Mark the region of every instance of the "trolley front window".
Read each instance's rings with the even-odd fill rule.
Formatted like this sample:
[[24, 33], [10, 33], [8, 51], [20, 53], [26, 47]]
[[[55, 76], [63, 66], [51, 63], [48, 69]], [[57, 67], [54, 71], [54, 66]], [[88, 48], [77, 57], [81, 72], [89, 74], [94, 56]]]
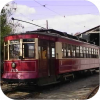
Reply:
[[24, 45], [23, 43], [23, 58], [34, 58], [35, 56], [34, 48], [34, 44], [30, 43], [29, 45], [29, 43], [25, 43]]
[[33, 38], [29, 39], [23, 39], [22, 51], [23, 53], [23, 58], [35, 58], [35, 39], [31, 39]]
[[9, 59], [18, 59], [20, 55], [20, 44], [19, 40], [12, 40], [14, 41], [10, 41], [9, 48]]
[[4, 43], [4, 48], [5, 52], [4, 50], [4, 56], [5, 60], [18, 59], [20, 59], [21, 55], [23, 59], [24, 57], [24, 59], [31, 58], [35, 58], [35, 39], [33, 38], [31, 39], [26, 39], [12, 40], [9, 41], [8, 39], [8, 41]]

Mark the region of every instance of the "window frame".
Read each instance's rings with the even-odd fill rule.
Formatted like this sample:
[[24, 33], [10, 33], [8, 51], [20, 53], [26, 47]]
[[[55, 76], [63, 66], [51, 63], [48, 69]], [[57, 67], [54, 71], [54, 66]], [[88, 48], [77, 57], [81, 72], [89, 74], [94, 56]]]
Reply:
[[[35, 47], [36, 43], [35, 42], [35, 38], [30, 38], [28, 39], [22, 39], [22, 57], [25, 59], [35, 59], [36, 55], [35, 52], [36, 54], [35, 50]], [[28, 52], [28, 57], [25, 57], [25, 53], [24, 50], [25, 46], [24, 45], [27, 44], [34, 44], [34, 50], [33, 48], [34, 52], [34, 56], [33, 57], [29, 57], [29, 48], [27, 48]], [[27, 41], [29, 42], [23, 40], [28, 40], [31, 39], [29, 40], [34, 39], [33, 43], [32, 41]], [[28, 47], [29, 47], [29, 46], [28, 45]]]
[[[8, 47], [8, 56], [9, 54], [8, 59], [10, 60], [15, 59], [19, 59], [20, 53], [20, 48], [21, 50], [20, 45], [20, 39], [15, 39], [17, 40], [9, 40]], [[19, 57], [15, 58], [13, 57], [12, 59], [10, 56], [11, 54], [10, 49], [11, 44], [12, 45], [19, 45], [19, 55], [16, 55]], [[19, 43], [11, 43], [11, 41], [19, 41]]]

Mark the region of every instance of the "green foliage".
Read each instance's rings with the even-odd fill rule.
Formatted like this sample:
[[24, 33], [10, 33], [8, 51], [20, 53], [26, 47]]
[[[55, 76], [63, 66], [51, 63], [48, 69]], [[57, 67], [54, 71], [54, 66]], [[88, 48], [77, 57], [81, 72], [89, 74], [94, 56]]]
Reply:
[[[3, 8], [0, 15], [0, 18], [1, 22], [0, 20], [1, 32], [0, 33], [1, 37], [0, 41], [1, 45], [0, 43], [1, 51], [1, 58], [4, 58], [3, 57], [4, 48], [3, 50], [4, 46], [3, 48], [4, 40], [4, 36], [8, 35], [9, 33], [10, 35], [11, 29], [11, 28], [9, 24], [7, 22], [7, 13], [5, 9]], [[2, 60], [3, 60], [4, 59], [2, 59]]]
[[4, 57], [3, 59], [4, 55], [3, 57], [4, 53], [4, 36], [8, 35], [9, 33], [10, 35], [11, 29], [11, 28], [7, 22], [7, 13], [5, 9], [3, 8], [0, 14], [0, 37], [1, 35], [0, 39], [0, 43], [1, 55], [1, 74], [3, 71], [3, 63]]

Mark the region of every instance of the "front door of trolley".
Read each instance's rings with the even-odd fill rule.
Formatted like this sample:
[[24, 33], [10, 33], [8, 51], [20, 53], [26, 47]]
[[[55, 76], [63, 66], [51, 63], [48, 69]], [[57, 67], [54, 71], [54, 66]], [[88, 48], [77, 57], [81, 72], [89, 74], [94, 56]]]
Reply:
[[55, 43], [50, 41], [40, 39], [38, 44], [38, 48], [39, 60], [39, 75], [40, 77], [47, 76], [51, 76], [55, 74]]

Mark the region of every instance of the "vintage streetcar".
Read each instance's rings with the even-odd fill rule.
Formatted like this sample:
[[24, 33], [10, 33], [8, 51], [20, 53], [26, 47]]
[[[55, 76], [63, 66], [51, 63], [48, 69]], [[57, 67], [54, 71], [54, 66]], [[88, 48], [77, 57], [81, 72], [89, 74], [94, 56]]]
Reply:
[[2, 77], [3, 80], [9, 83], [19, 83], [21, 82], [39, 84], [37, 85], [46, 84], [57, 82], [60, 81], [65, 80], [70, 77], [74, 77], [74, 74], [78, 73], [82, 73], [94, 71], [98, 69], [100, 65], [99, 52], [99, 47], [93, 44], [91, 44], [86, 41], [82, 39], [80, 39], [74, 36], [72, 36], [66, 33], [51, 29], [43, 29], [45, 30], [40, 29], [42, 30], [31, 31], [25, 32], [27, 33], [15, 34], [11, 34], [8, 36], [4, 37], [4, 71]]

